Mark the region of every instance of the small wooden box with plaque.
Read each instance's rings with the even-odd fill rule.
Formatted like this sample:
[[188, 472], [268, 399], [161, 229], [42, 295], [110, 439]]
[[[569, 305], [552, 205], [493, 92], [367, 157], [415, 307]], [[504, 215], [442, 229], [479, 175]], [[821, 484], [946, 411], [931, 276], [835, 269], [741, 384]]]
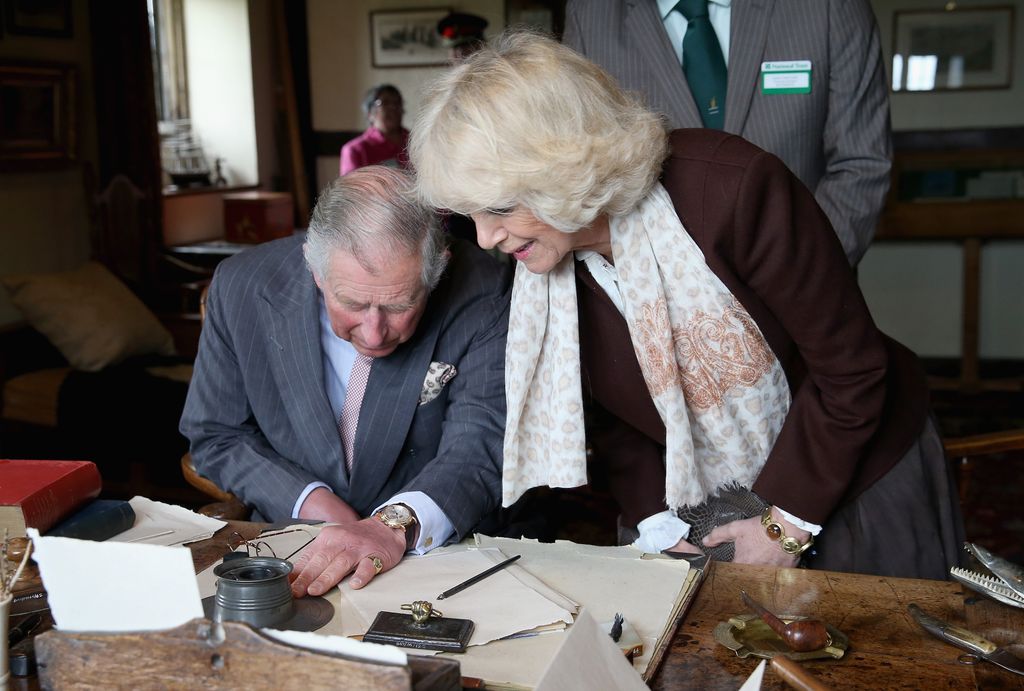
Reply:
[[223, 195], [225, 237], [227, 241], [239, 243], [259, 243], [291, 235], [294, 231], [292, 194], [284, 192], [249, 191]]

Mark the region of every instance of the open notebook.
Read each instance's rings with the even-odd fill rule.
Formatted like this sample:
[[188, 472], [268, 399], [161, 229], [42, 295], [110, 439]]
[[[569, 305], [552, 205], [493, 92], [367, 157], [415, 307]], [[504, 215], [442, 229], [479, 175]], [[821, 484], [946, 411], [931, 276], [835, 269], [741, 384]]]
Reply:
[[[620, 612], [643, 641], [643, 652], [634, 658], [634, 667], [646, 681], [654, 675], [680, 621], [691, 603], [704, 576], [703, 560], [692, 566], [688, 561], [645, 555], [630, 547], [597, 547], [562, 541], [554, 543], [476, 536], [476, 543], [479, 548], [497, 548], [507, 555], [524, 555], [509, 570], [515, 575], [524, 573], [584, 608], [597, 622], [609, 622]], [[554, 632], [540, 635], [493, 642], [458, 655], [463, 676], [483, 678], [489, 686], [512, 688], [535, 688], [558, 662], [558, 658], [568, 637], [567, 632]], [[576, 659], [574, 666], [584, 668], [588, 662]]]

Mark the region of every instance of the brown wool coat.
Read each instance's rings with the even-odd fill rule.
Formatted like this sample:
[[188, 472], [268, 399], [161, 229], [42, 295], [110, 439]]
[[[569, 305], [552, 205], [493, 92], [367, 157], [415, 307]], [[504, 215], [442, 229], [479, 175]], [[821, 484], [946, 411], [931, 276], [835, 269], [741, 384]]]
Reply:
[[[921, 433], [928, 410], [927, 387], [914, 354], [877, 330], [836, 236], [810, 192], [776, 158], [740, 138], [717, 131], [691, 129], [674, 131], [662, 181], [683, 224], [704, 254], [707, 264], [750, 313], [785, 370], [793, 399], [787, 418], [753, 490], [761, 497], [803, 519], [822, 524], [841, 503], [855, 497], [891, 469]], [[600, 468], [621, 508], [623, 523], [630, 526], [665, 507], [663, 454], [665, 431], [641, 375], [624, 320], [581, 264], [577, 264], [581, 357], [585, 393], [594, 405], [588, 431]]]

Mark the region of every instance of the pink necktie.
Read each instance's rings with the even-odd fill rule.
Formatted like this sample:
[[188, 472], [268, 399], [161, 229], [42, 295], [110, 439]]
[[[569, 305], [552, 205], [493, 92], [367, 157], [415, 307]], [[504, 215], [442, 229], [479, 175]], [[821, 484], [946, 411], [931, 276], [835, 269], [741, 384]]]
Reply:
[[351, 471], [354, 458], [354, 443], [360, 410], [373, 359], [367, 356], [357, 353], [356, 359], [353, 364], [348, 381], [346, 395], [339, 424], [347, 468]]

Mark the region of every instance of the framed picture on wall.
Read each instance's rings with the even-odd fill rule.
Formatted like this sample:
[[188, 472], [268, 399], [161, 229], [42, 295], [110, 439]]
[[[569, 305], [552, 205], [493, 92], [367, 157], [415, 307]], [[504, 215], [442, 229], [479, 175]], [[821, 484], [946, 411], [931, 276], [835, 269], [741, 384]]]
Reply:
[[70, 65], [45, 63], [0, 63], [0, 170], [23, 170], [60, 167], [76, 160], [75, 93], [75, 68]]
[[892, 91], [923, 92], [1010, 88], [1012, 71], [1014, 10], [1013, 6], [1000, 6], [931, 11], [899, 11], [894, 14], [894, 39], [892, 73]]
[[371, 11], [370, 16], [372, 67], [405, 67], [446, 65], [448, 61], [448, 51], [437, 31], [437, 23], [450, 12], [449, 8], [425, 8], [413, 10], [393, 10]]
[[3, 0], [4, 17], [7, 29], [13, 35], [19, 35], [58, 38], [71, 38], [73, 33], [72, 6], [71, 0]]
[[522, 26], [553, 34], [556, 38], [560, 38], [564, 29], [564, 20], [566, 0], [506, 0], [506, 26]]

